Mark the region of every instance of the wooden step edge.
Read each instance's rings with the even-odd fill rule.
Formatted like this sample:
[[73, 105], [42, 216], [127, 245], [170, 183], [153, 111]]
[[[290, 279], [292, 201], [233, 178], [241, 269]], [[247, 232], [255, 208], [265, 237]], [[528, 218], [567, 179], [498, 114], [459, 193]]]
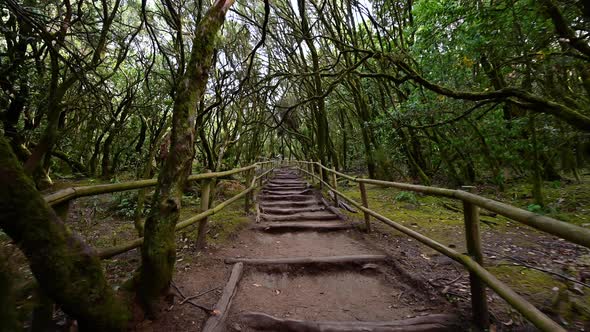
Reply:
[[259, 199], [261, 206], [266, 207], [277, 207], [283, 205], [313, 205], [324, 206], [320, 201], [311, 196], [309, 197], [315, 199], [311, 199], [299, 201], [263, 201], [261, 196]]
[[202, 330], [204, 332], [221, 332], [226, 331], [225, 321], [228, 316], [232, 301], [237, 291], [237, 287], [242, 276], [244, 267], [242, 263], [237, 262], [233, 267], [228, 281], [219, 300], [215, 306], [212, 315], [207, 320]]
[[257, 197], [261, 200], [270, 201], [283, 200], [289, 202], [293, 202], [308, 201], [310, 197], [311, 198], [315, 198], [315, 196], [313, 195], [297, 195], [293, 194], [287, 195], [276, 195], [262, 194]]
[[261, 214], [261, 218], [268, 218], [267, 220], [272, 221], [270, 220], [274, 219], [278, 221], [285, 220], [283, 221], [294, 220], [337, 220], [342, 219], [337, 215], [328, 210], [321, 210], [319, 211], [302, 212], [297, 211], [297, 213], [284, 215], [285, 214], [279, 214], [265, 213]]
[[305, 230], [312, 231], [335, 231], [351, 229], [355, 227], [353, 224], [347, 224], [340, 222], [321, 222], [270, 222], [257, 224], [252, 226], [251, 229], [264, 231], [268, 232], [291, 231]]
[[287, 198], [293, 195], [299, 195], [312, 196], [313, 192], [305, 190], [299, 190], [291, 192], [287, 190], [270, 190], [272, 191], [266, 190], [262, 190], [261, 192], [261, 196], [266, 195], [270, 195], [283, 196]]
[[365, 331], [370, 332], [374, 331], [385, 332], [430, 332], [457, 331], [463, 324], [460, 316], [452, 314], [434, 314], [423, 316], [392, 321], [310, 321], [291, 319], [281, 319], [267, 314], [256, 312], [246, 312], [239, 315], [239, 322], [249, 328], [267, 331], [279, 331], [292, 332], [296, 331], [317, 332], [329, 331], [334, 332], [350, 332]]
[[263, 207], [262, 212], [266, 214], [277, 215], [282, 215], [287, 216], [301, 213], [320, 212], [324, 212], [329, 211], [325, 207], [321, 206], [313, 206], [311, 207], [286, 208], [268, 207]]
[[226, 258], [224, 263], [228, 264], [241, 263], [253, 265], [265, 265], [288, 264], [341, 264], [362, 263], [387, 261], [388, 257], [385, 255], [354, 255], [352, 256], [335, 256], [313, 257], [299, 257], [265, 258]]

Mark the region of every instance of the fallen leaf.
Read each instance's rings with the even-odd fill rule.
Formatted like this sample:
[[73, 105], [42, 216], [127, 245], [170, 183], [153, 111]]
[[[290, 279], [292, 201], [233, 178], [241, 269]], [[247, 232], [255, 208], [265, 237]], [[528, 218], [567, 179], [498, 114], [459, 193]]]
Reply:
[[256, 287], [261, 287], [261, 285], [259, 284], [254, 283], [253, 286]]

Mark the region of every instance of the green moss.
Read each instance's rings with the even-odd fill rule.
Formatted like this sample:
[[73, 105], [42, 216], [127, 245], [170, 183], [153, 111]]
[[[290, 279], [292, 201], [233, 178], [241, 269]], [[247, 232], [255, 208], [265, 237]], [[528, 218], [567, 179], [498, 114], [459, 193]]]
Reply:
[[[367, 188], [367, 194], [370, 208], [394, 221], [399, 223], [447, 245], [452, 244], [458, 247], [462, 246], [464, 241], [456, 236], [463, 234], [463, 216], [462, 212], [451, 211], [443, 207], [443, 204], [456, 205], [457, 203], [451, 200], [438, 197], [414, 195], [414, 199], [410, 202], [397, 199], [402, 191], [392, 188], [387, 188], [369, 185]], [[352, 186], [350, 187], [343, 187], [339, 190], [357, 202], [361, 201], [359, 188]], [[384, 227], [380, 230], [390, 233], [394, 236], [406, 236], [388, 227]], [[360, 213], [354, 214], [348, 213], [353, 218], [362, 218]], [[375, 219], [372, 219], [374, 223], [379, 224]]]
[[212, 244], [217, 245], [223, 244], [248, 224], [250, 220], [249, 216], [245, 215], [243, 205], [244, 207], [244, 200], [240, 199], [228, 207], [217, 214], [213, 215], [210, 219], [209, 230], [207, 241]]
[[503, 282], [510, 283], [511, 287], [516, 291], [523, 294], [528, 294], [528, 296], [537, 297], [544, 299], [551, 298], [553, 293], [552, 289], [555, 287], [562, 287], [564, 284], [558, 281], [549, 275], [543, 272], [519, 266], [499, 264], [501, 265], [487, 267], [489, 268], [487, 269]]
[[[590, 223], [590, 219], [588, 216], [588, 208], [590, 205], [590, 187], [588, 183], [590, 176], [584, 176], [581, 183], [549, 182], [545, 182], [543, 188], [546, 205], [541, 212], [546, 215], [560, 220], [576, 224], [581, 224]], [[483, 193], [486, 197], [494, 198], [515, 206], [525, 209], [534, 202], [531, 196], [532, 184], [518, 182], [506, 185], [507, 190], [503, 193], [496, 195], [490, 192]]]
[[[251, 219], [244, 211], [244, 198], [242, 198], [227, 207], [209, 218], [207, 236], [207, 244], [217, 246], [221, 245], [230, 239], [248, 224]], [[186, 219], [200, 212], [199, 208], [186, 208], [181, 211], [180, 221]], [[197, 227], [193, 226], [187, 231], [183, 231], [186, 237], [197, 240]], [[223, 192], [220, 196], [224, 197], [229, 194]], [[221, 201], [217, 201], [216, 204], [222, 203]]]
[[3, 253], [0, 253], [0, 331], [15, 331], [20, 330], [16, 308], [16, 298], [14, 293], [12, 272], [9, 268], [8, 261], [3, 255]]
[[509, 284], [512, 289], [524, 296], [532, 302], [541, 304], [541, 308], [558, 315], [567, 321], [578, 320], [586, 320], [590, 319], [590, 294], [587, 292], [582, 295], [568, 291], [568, 285], [564, 282], [556, 279], [546, 273], [520, 266], [518, 266], [499, 264], [501, 265], [488, 267], [488, 270], [495, 275], [500, 280]]

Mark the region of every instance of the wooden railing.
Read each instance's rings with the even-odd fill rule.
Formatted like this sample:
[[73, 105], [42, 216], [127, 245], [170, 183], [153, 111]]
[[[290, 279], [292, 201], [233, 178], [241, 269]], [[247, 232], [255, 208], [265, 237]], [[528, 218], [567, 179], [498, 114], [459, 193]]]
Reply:
[[[485, 284], [489, 287], [542, 331], [565, 331], [562, 327], [498, 279], [483, 266], [483, 256], [479, 226], [479, 209], [483, 208], [521, 223], [580, 245], [590, 248], [590, 230], [555, 219], [537, 214], [503, 203], [464, 191], [434, 187], [361, 178], [348, 175], [326, 167], [319, 162], [305, 161], [285, 161], [287, 165], [294, 166], [333, 192], [336, 203], [339, 199], [343, 199], [363, 212], [367, 231], [371, 230], [370, 218], [373, 217], [435, 250], [462, 264], [470, 272], [470, 279], [472, 306], [474, 322], [477, 326], [484, 329], [489, 327], [489, 320]], [[445, 197], [461, 200], [463, 204], [467, 254], [463, 254], [434, 240], [396, 222], [370, 209], [366, 193], [365, 184], [370, 184], [417, 192], [429, 195]], [[338, 191], [337, 176], [358, 183], [361, 196], [362, 203], [357, 202]], [[324, 175], [330, 174], [331, 179], [326, 179]]]
[[[245, 210], [250, 208], [252, 192], [257, 188], [279, 162], [273, 161], [266, 162], [260, 162], [247, 166], [227, 171], [202, 173], [189, 176], [188, 182], [201, 181], [201, 208], [202, 212], [176, 224], [176, 230], [183, 229], [200, 221], [197, 245], [201, 247], [204, 243], [208, 217], [217, 213], [241, 198], [245, 196]], [[157, 184], [157, 179], [147, 179], [110, 184], [106, 184], [66, 188], [44, 196], [46, 202], [51, 205], [64, 221], [66, 221], [71, 201], [80, 197], [97, 195], [153, 187]], [[212, 208], [209, 207], [211, 180], [217, 179], [246, 171], [246, 189]], [[143, 236], [118, 246], [98, 250], [98, 256], [102, 259], [110, 258], [138, 247], [143, 243]]]

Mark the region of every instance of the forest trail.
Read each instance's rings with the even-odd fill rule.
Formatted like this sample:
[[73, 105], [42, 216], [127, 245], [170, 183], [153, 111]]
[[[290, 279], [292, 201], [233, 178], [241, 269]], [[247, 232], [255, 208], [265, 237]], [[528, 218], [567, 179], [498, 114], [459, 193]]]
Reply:
[[282, 168], [277, 170], [258, 195], [260, 219], [240, 236], [247, 250], [224, 250], [225, 263], [244, 263], [244, 271], [229, 309], [224, 331], [442, 331], [457, 329], [463, 320], [430, 294], [422, 291], [420, 286], [413, 284], [392, 267], [391, 258], [364, 241], [361, 234], [353, 224], [342, 219], [333, 208], [327, 205], [318, 192], [302, 180], [294, 169]]

